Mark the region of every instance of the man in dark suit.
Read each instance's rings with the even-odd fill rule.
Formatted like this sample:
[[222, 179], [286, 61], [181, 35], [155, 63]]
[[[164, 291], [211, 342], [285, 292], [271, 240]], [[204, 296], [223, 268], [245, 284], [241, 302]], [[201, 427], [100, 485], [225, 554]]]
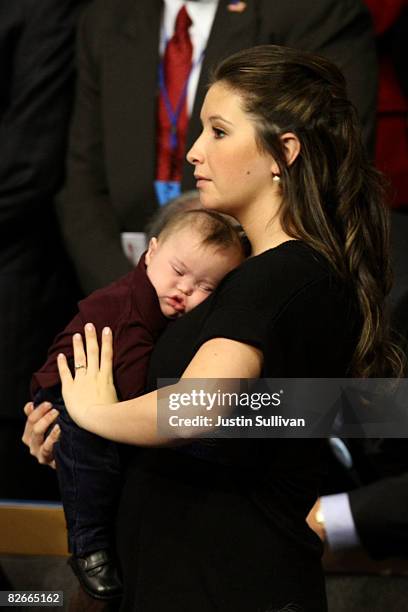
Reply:
[[361, 544], [373, 558], [378, 559], [397, 556], [408, 558], [408, 472], [396, 476], [382, 479], [370, 485], [351, 491], [349, 495], [351, 511], [356, 524]]
[[[361, 546], [375, 559], [397, 556], [408, 558], [408, 440], [404, 438], [369, 440], [352, 439], [347, 441], [349, 456], [341, 465], [331, 460], [326, 485], [327, 492], [336, 494], [323, 497], [316, 504], [309, 515], [308, 522], [322, 539], [327, 539], [330, 548], [334, 551]], [[408, 274], [407, 265], [408, 243], [408, 216], [405, 210], [391, 211], [391, 253], [394, 276], [394, 283], [389, 297], [392, 325], [398, 342], [408, 362]]]
[[[51, 497], [57, 494], [48, 481], [49, 474], [28, 457], [20, 442], [22, 432], [21, 405], [28, 399], [31, 374], [43, 361], [51, 339], [70, 314], [75, 296], [69, 276], [73, 274], [67, 265], [53, 209], [53, 197], [62, 180], [66, 135], [73, 94], [73, 49], [78, 0], [15, 0], [11, 2], [0, 0], [0, 73], [1, 77], [0, 100], [0, 465], [0, 497]], [[12, 465], [14, 469], [4, 469], [5, 465]]]
[[[69, 148], [67, 181], [59, 199], [58, 211], [63, 234], [85, 293], [104, 285], [129, 271], [131, 265], [123, 253], [120, 232], [142, 232], [149, 215], [158, 207], [154, 190], [156, 147], [156, 100], [158, 88], [158, 69], [162, 14], [171, 4], [171, 0], [96, 0], [85, 13], [80, 27], [78, 41], [79, 80]], [[187, 151], [200, 133], [199, 116], [211, 68], [222, 58], [241, 49], [255, 45], [272, 43], [302, 48], [326, 55], [342, 68], [348, 81], [350, 97], [357, 107], [363, 122], [366, 142], [372, 145], [376, 91], [376, 66], [374, 45], [368, 12], [360, 0], [252, 0], [236, 4], [230, 0], [190, 0], [185, 3], [187, 9], [198, 2], [217, 4], [214, 20], [210, 31], [188, 127], [186, 145]], [[191, 189], [194, 185], [192, 170], [185, 161], [182, 174], [181, 190]]]
[[[308, 518], [309, 526], [314, 529], [321, 539], [327, 541], [329, 549], [334, 553], [345, 550], [362, 548], [374, 559], [382, 559], [390, 557], [408, 557], [408, 444], [406, 439], [363, 440], [357, 439], [347, 441], [354, 467], [345, 471], [342, 477], [343, 486], [336, 490], [341, 492], [323, 496], [317, 501]], [[330, 488], [333, 493], [336, 489], [336, 482], [337, 470], [332, 468], [329, 472]]]

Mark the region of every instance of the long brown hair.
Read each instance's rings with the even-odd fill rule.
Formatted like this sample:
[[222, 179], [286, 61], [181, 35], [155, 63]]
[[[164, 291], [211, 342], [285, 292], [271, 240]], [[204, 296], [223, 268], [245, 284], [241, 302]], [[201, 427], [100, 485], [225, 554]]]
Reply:
[[[352, 360], [350, 372], [355, 377], [398, 376], [402, 374], [403, 362], [401, 353], [391, 340], [385, 301], [391, 287], [391, 273], [389, 259], [389, 224], [382, 177], [369, 162], [362, 143], [359, 124], [355, 109], [347, 97], [345, 79], [337, 67], [322, 57], [290, 48], [267, 45], [242, 51], [224, 60], [215, 70], [211, 83], [220, 81], [240, 95], [243, 107], [255, 123], [259, 149], [270, 153], [280, 167], [282, 202], [280, 216], [283, 228], [289, 235], [304, 241], [327, 258], [336, 272], [347, 282], [355, 293], [362, 317], [361, 333]], [[302, 150], [292, 165], [287, 165], [281, 135], [288, 132], [296, 133]]]

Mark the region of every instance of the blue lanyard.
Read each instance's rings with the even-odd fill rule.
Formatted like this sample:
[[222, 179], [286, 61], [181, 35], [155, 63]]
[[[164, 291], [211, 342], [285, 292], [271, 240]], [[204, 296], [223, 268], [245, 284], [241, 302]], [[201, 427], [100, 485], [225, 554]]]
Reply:
[[[178, 143], [177, 132], [177, 124], [185, 102], [190, 78], [193, 71], [202, 61], [206, 50], [204, 49], [197, 60], [193, 62], [183, 86], [181, 94], [175, 110], [173, 109], [169, 96], [165, 81], [164, 70], [164, 63], [162, 58], [159, 64], [159, 82], [160, 90], [162, 94], [167, 114], [171, 125], [170, 132], [170, 147], [171, 151], [176, 151]], [[168, 42], [166, 40], [166, 48]]]

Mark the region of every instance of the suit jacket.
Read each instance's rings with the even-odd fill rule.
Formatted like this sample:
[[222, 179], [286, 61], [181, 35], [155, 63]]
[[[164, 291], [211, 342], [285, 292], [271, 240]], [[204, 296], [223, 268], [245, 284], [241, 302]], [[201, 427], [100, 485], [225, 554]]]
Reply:
[[74, 73], [74, 42], [77, 13], [80, 3], [76, 0], [18, 0], [11, 2], [0, 0], [0, 319], [0, 417], [15, 421], [23, 418], [22, 404], [29, 399], [29, 382], [33, 370], [41, 364], [50, 340], [64, 321], [64, 311], [69, 308], [72, 290], [67, 262], [53, 209], [53, 197], [62, 182], [67, 131], [73, 95]]
[[408, 558], [408, 470], [400, 475], [384, 478], [378, 481], [349, 492], [350, 507], [358, 534], [362, 544], [372, 557], [378, 559], [399, 556]]
[[[67, 181], [59, 199], [58, 211], [65, 240], [85, 291], [90, 292], [129, 271], [130, 265], [121, 250], [120, 231], [142, 231], [149, 216], [157, 207], [153, 186], [155, 175], [155, 115], [157, 84], [159, 35], [162, 6], [162, 0], [96, 0], [83, 17], [78, 36], [79, 80], [67, 162]], [[228, 0], [220, 0], [209, 39], [188, 130], [186, 147], [187, 151], [200, 133], [199, 114], [204, 97], [210, 69], [222, 58], [241, 49], [260, 44], [272, 43], [302, 48], [320, 53], [335, 61], [345, 71], [351, 98], [358, 108], [363, 121], [366, 139], [370, 141], [373, 133], [376, 90], [376, 68], [375, 51], [368, 12], [360, 0], [250, 0], [242, 14], [227, 11]], [[193, 172], [186, 161], [183, 172], [182, 189], [194, 188]]]

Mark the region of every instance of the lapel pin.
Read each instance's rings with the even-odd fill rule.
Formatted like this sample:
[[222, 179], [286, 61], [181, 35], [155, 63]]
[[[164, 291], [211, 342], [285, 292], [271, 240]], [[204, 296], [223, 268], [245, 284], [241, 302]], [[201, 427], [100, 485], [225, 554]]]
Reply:
[[227, 5], [227, 9], [231, 12], [241, 13], [245, 10], [247, 5], [246, 2], [243, 2], [239, 0], [233, 0]]

